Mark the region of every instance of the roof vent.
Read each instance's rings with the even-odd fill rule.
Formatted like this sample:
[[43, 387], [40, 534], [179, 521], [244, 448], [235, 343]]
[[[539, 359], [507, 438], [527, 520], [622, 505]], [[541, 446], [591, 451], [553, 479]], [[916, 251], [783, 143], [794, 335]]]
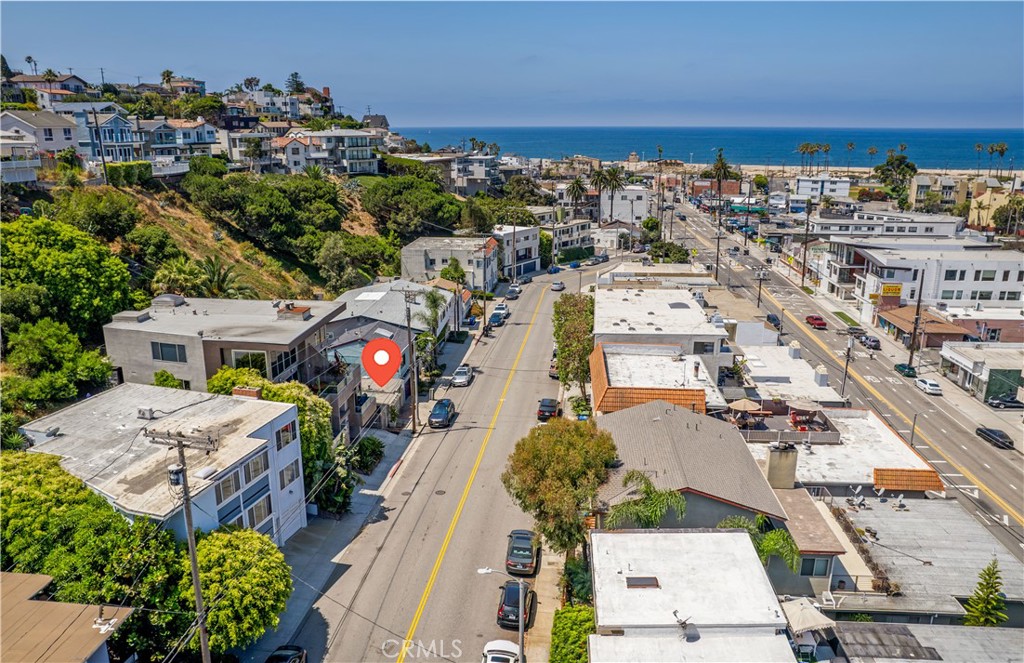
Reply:
[[181, 295], [169, 293], [165, 293], [157, 296], [151, 300], [152, 307], [173, 308], [187, 304], [185, 300]]
[[196, 472], [195, 473], [195, 477], [203, 479], [207, 479], [217, 473], [217, 468], [213, 467], [205, 467]]
[[660, 588], [660, 584], [658, 578], [654, 576], [631, 576], [626, 578], [626, 587], [631, 589], [654, 588]]

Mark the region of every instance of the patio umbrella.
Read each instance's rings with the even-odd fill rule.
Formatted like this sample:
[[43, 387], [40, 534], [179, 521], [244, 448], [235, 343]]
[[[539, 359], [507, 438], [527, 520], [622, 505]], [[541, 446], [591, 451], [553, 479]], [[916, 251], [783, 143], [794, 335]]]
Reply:
[[729, 404], [728, 408], [735, 411], [748, 412], [760, 411], [761, 407], [759, 404], [749, 399], [740, 399]]
[[835, 627], [835, 622], [824, 615], [804, 596], [793, 600], [782, 602], [781, 604], [791, 631], [795, 636], [808, 631], [818, 631]]
[[815, 412], [819, 411], [823, 408], [816, 403], [808, 400], [798, 399], [799, 400], [788, 401], [787, 404], [791, 409], [807, 412]]

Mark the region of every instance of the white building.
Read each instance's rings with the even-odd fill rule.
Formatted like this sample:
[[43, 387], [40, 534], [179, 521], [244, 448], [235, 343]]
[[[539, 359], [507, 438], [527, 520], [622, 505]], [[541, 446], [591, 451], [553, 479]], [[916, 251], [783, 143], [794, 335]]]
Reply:
[[[559, 252], [571, 248], [586, 248], [594, 245], [591, 233], [591, 222], [589, 218], [574, 218], [555, 223], [553, 229], [553, 239], [554, 251]], [[547, 230], [552, 233], [550, 225]]]
[[845, 177], [841, 178], [831, 176], [828, 172], [810, 176], [798, 176], [796, 180], [796, 194], [809, 196], [815, 202], [819, 202], [822, 196], [841, 197], [848, 197], [850, 192], [851, 180]]
[[[271, 142], [273, 135], [268, 131], [258, 131], [254, 129], [226, 130], [218, 129], [218, 145], [214, 147], [214, 152], [227, 154], [230, 161], [244, 164], [260, 173], [272, 163], [272, 146]], [[260, 141], [261, 156], [251, 158], [244, 155], [251, 141]]]
[[595, 531], [591, 534], [593, 591], [596, 633], [587, 639], [590, 663], [696, 661], [736, 661], [791, 662], [796, 660], [784, 631], [788, 623], [747, 533], [731, 530], [626, 530], [622, 531]]
[[453, 183], [454, 193], [464, 196], [472, 196], [478, 193], [490, 193], [501, 181], [497, 155], [474, 155], [459, 156], [454, 162]]
[[[509, 276], [513, 275], [518, 276], [541, 270], [539, 236], [540, 228], [532, 226], [496, 225], [492, 232], [493, 236], [501, 242], [503, 249], [502, 257], [503, 273]], [[513, 259], [513, 244], [515, 248], [515, 259]]]
[[954, 237], [966, 222], [962, 218], [948, 215], [893, 211], [868, 211], [855, 211], [850, 218], [825, 218], [815, 217], [811, 219], [811, 233], [826, 236], [845, 235], [899, 237]]
[[266, 533], [280, 546], [307, 523], [297, 410], [293, 404], [264, 401], [252, 397], [224, 396], [127, 382], [24, 425], [20, 429], [32, 442], [31, 452], [59, 455], [62, 467], [108, 501], [114, 509], [131, 520], [141, 516], [163, 524], [182, 539], [186, 533], [179, 488], [169, 482], [168, 466], [176, 463], [176, 454], [168, 452], [178, 438], [197, 443], [210, 440], [213, 450], [198, 446], [185, 450], [188, 481], [193, 502], [193, 526], [207, 532], [224, 525], [238, 525]]
[[420, 237], [403, 247], [401, 251], [401, 277], [419, 284], [439, 277], [441, 272], [453, 259], [457, 260], [466, 273], [466, 284], [470, 289], [492, 291], [497, 283], [499, 275], [499, 242], [493, 237]]
[[319, 165], [325, 163], [325, 158], [315, 158], [314, 153], [323, 157], [321, 146], [311, 137], [300, 133], [281, 137], [276, 137], [271, 140], [271, 146], [274, 171], [293, 174], [301, 173], [307, 165]]
[[378, 159], [370, 145], [370, 134], [360, 130], [333, 128], [329, 130], [311, 132], [307, 134], [320, 145], [321, 149], [310, 153], [310, 158], [318, 160], [328, 171], [338, 174], [376, 174], [378, 170]]
[[785, 212], [788, 211], [788, 193], [776, 191], [769, 194], [768, 203], [769, 209], [781, 212]]
[[77, 124], [73, 119], [47, 111], [3, 111], [0, 115], [0, 130], [27, 135], [33, 137], [37, 149], [41, 151], [58, 152], [68, 147], [78, 148], [77, 137]]
[[544, 226], [549, 226], [556, 221], [556, 208], [553, 206], [544, 206], [528, 205], [527, 209], [534, 217], [539, 225]]
[[611, 191], [602, 191], [600, 197], [600, 217], [601, 221], [615, 220], [630, 223], [634, 222], [639, 223], [650, 215], [650, 189], [640, 185], [628, 185], [614, 193], [614, 201]]
[[23, 184], [33, 183], [37, 181], [36, 171], [41, 165], [40, 159], [36, 151], [35, 139], [31, 135], [0, 130], [0, 175], [4, 184], [18, 183]]

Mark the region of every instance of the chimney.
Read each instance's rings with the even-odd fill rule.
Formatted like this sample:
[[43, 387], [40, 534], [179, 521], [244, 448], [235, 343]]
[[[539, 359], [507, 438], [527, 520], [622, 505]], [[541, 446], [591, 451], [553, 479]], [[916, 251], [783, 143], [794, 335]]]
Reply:
[[232, 396], [253, 400], [262, 400], [262, 388], [257, 387], [235, 386], [232, 391]]
[[695, 378], [699, 378], [700, 368], [700, 364], [696, 361], [695, 360], [693, 369], [694, 377]]
[[765, 471], [769, 485], [774, 489], [791, 489], [795, 486], [798, 451], [792, 444], [771, 444], [769, 450]]
[[824, 364], [819, 364], [815, 370], [815, 377], [814, 375], [815, 384], [822, 387], [828, 387], [828, 371]]
[[789, 344], [788, 349], [788, 353], [791, 358], [796, 359], [801, 358], [801, 347], [799, 341], [795, 340]]

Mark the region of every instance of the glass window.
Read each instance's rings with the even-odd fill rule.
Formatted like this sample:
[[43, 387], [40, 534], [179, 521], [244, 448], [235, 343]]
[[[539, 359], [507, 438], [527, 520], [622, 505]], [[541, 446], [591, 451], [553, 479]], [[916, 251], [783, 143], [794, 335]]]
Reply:
[[277, 354], [272, 361], [271, 366], [271, 378], [275, 379], [297, 363], [297, 347]]
[[993, 298], [993, 291], [971, 291], [971, 300], [984, 301], [991, 301]]
[[988, 329], [986, 336], [986, 340], [994, 342], [999, 341], [1001, 333], [1001, 329]]
[[929, 233], [930, 233], [934, 232], [934, 227], [932, 226], [927, 226], [924, 228], [924, 232]]
[[72, 138], [72, 130], [69, 128], [64, 128], [63, 131], [63, 135], [65, 140], [71, 140]]
[[50, 128], [44, 128], [43, 131], [45, 141], [53, 141], [53, 130]]
[[250, 483], [269, 469], [268, 453], [265, 451], [246, 462], [243, 469], [246, 483]]
[[828, 574], [829, 559], [822, 557], [807, 557], [802, 559], [800, 574], [802, 576], [824, 576]]
[[248, 509], [248, 521], [249, 527], [254, 529], [263, 523], [270, 516], [272, 512], [271, 496], [268, 494]]
[[237, 493], [240, 488], [238, 471], [234, 471], [229, 475], [216, 484], [215, 490], [218, 506], [232, 496]]
[[944, 280], [950, 281], [951, 280], [956, 280], [957, 270], [951, 270], [947, 269], [944, 273]]
[[904, 233], [902, 232], [906, 232], [906, 227], [904, 226], [901, 226], [897, 227], [897, 232]]
[[280, 471], [280, 487], [283, 489], [290, 485], [299, 475], [299, 460], [297, 458]]
[[1017, 301], [1021, 300], [1021, 291], [1001, 291], [999, 294], [999, 301]]
[[297, 425], [294, 419], [275, 433], [277, 448], [279, 451], [293, 441], [297, 436]]
[[152, 358], [156, 360], [183, 363], [187, 363], [187, 358], [185, 346], [181, 345], [156, 342], [151, 342]]
[[954, 295], [954, 290], [942, 290], [940, 295], [940, 299], [946, 300], [953, 299]]
[[911, 226], [908, 228], [908, 232], [911, 233], [916, 233], [918, 230], [919, 229], [915, 226]]
[[975, 271], [975, 280], [977, 281], [988, 282], [995, 281], [996, 270], [980, 270], [980, 278], [978, 277], [979, 271]]
[[1010, 279], [1010, 270], [1004, 270], [1002, 280], [1005, 281], [1009, 281]]
[[266, 377], [266, 355], [265, 351], [231, 350], [232, 362], [234, 368], [252, 368], [257, 370], [262, 376]]

